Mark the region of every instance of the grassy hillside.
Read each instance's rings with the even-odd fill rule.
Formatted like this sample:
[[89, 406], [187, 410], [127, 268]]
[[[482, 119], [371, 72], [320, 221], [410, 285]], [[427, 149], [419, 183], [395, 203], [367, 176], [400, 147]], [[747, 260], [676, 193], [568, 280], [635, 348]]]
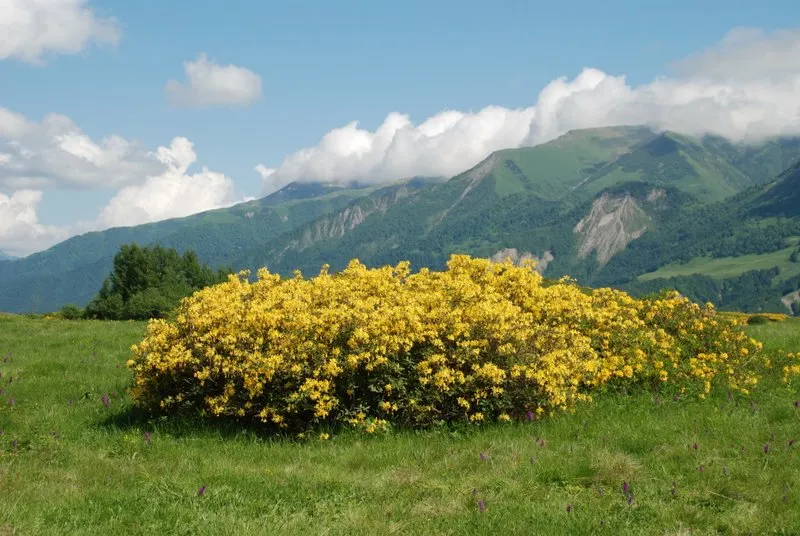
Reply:
[[[201, 534], [532, 534], [795, 534], [800, 532], [800, 451], [798, 430], [797, 387], [780, 383], [778, 371], [772, 371], [748, 399], [719, 391], [705, 401], [647, 393], [606, 393], [574, 412], [532, 423], [394, 434], [382, 437], [336, 435], [328, 441], [292, 442], [232, 428], [216, 428], [196, 422], [136, 419], [125, 390], [131, 378], [124, 365], [130, 346], [144, 334], [144, 323], [73, 322], [0, 316], [0, 431], [0, 533], [28, 535]], [[750, 334], [765, 342], [768, 352], [800, 351], [800, 323], [791, 321], [750, 327]], [[621, 488], [627, 482], [633, 498], [630, 505]]]
[[639, 280], [644, 281], [661, 278], [698, 274], [722, 279], [740, 275], [748, 271], [778, 267], [780, 271], [780, 279], [786, 279], [800, 275], [800, 262], [791, 262], [790, 257], [797, 249], [800, 237], [794, 237], [787, 241], [790, 245], [785, 248], [770, 253], [745, 255], [734, 257], [697, 257], [686, 263], [667, 265], [653, 272], [646, 273], [638, 276]]
[[644, 127], [617, 127], [590, 129], [573, 131], [553, 141], [534, 147], [499, 151], [493, 155], [496, 162], [490, 171], [494, 178], [496, 193], [502, 197], [518, 193], [529, 192], [547, 200], [557, 200], [578, 188], [606, 163], [628, 152], [636, 145], [652, 139], [656, 134]]

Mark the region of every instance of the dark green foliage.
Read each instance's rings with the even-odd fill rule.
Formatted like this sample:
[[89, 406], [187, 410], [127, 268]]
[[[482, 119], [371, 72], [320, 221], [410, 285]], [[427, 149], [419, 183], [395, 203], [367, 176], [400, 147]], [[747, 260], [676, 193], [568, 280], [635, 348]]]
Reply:
[[85, 312], [80, 308], [73, 304], [67, 304], [59, 310], [58, 316], [63, 319], [68, 320], [76, 320], [82, 318]]
[[773, 216], [796, 217], [800, 211], [800, 161], [798, 161], [788, 169], [774, 182], [770, 184], [754, 205], [753, 212], [756, 216], [766, 217]]
[[180, 256], [176, 250], [159, 246], [139, 247], [136, 243], [122, 246], [114, 258], [112, 272], [104, 282], [98, 294], [87, 306], [85, 314], [87, 318], [121, 320], [125, 319], [140, 320], [165, 317], [177, 306], [181, 299], [204, 287], [223, 281], [231, 271], [223, 269], [216, 271], [198, 261], [197, 255], [191, 250]]
[[748, 271], [738, 277], [716, 279], [703, 275], [679, 276], [666, 279], [655, 279], [647, 281], [633, 281], [621, 286], [635, 296], [645, 295], [664, 289], [674, 289], [693, 300], [700, 303], [712, 302], [722, 310], [753, 312], [765, 312], [769, 311], [786, 312], [786, 307], [780, 302], [781, 290], [786, 283], [775, 282], [780, 270], [775, 267], [770, 269]]

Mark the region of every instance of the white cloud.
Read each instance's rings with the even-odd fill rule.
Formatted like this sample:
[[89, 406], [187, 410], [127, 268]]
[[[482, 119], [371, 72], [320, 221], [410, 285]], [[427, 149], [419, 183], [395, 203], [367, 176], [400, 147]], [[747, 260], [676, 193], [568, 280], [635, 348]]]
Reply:
[[33, 64], [43, 64], [43, 56], [48, 53], [59, 54], [74, 54], [79, 52], [92, 42], [103, 44], [116, 44], [120, 38], [120, 31], [114, 18], [97, 17], [88, 5], [87, 0], [0, 0], [0, 60], [12, 58]]
[[478, 163], [496, 149], [543, 143], [574, 129], [625, 124], [643, 124], [691, 135], [715, 134], [737, 141], [751, 141], [778, 135], [800, 135], [800, 30], [785, 30], [768, 34], [752, 29], [734, 29], [717, 45], [674, 64], [675, 74], [638, 86], [629, 85], [624, 76], [615, 76], [588, 67], [572, 80], [565, 77], [554, 80], [540, 92], [534, 106], [515, 110], [498, 107], [488, 107], [474, 113], [446, 111], [415, 125], [407, 115], [392, 112], [374, 132], [362, 129], [354, 122], [328, 132], [316, 146], [300, 150], [287, 157], [263, 183], [265, 194], [293, 180], [318, 181], [360, 181], [380, 182], [418, 175], [452, 176]]
[[[198, 159], [191, 141], [183, 137], [175, 137], [168, 146], [149, 151], [119, 136], [110, 136], [98, 142], [88, 137], [67, 116], [49, 115], [39, 124], [9, 110], [0, 108], [0, 191], [11, 191], [0, 195], [0, 250], [16, 255], [25, 255], [48, 247], [75, 234], [117, 226], [127, 226], [187, 215], [230, 205], [243, 200], [236, 192], [231, 178], [203, 167], [199, 172], [190, 173], [189, 169]], [[52, 186], [94, 188], [110, 188], [118, 190], [97, 217], [65, 226], [42, 225], [38, 220], [37, 207], [47, 189]]]
[[199, 55], [198, 60], [184, 62], [183, 66], [187, 81], [183, 84], [174, 80], [168, 80], [165, 89], [172, 102], [178, 106], [195, 107], [228, 106], [241, 106], [251, 104], [261, 97], [262, 83], [259, 75], [245, 68], [233, 65], [222, 66], [211, 60], [204, 53]]
[[673, 68], [679, 73], [685, 76], [699, 76], [719, 80], [772, 80], [779, 81], [796, 77], [800, 72], [800, 29], [785, 29], [768, 33], [756, 28], [735, 28], [727, 34], [719, 44], [674, 63]]
[[446, 176], [462, 171], [493, 151], [515, 146], [526, 136], [534, 112], [533, 108], [514, 110], [491, 106], [476, 113], [444, 111], [415, 126], [406, 114], [390, 113], [374, 133], [360, 128], [356, 121], [328, 132], [317, 146], [299, 151], [287, 157], [274, 173], [270, 173], [264, 182], [265, 187], [276, 188], [293, 180], [382, 182], [410, 176]]
[[101, 228], [134, 225], [184, 216], [229, 205], [235, 201], [233, 181], [223, 174], [211, 171], [204, 167], [199, 173], [187, 174], [188, 169], [197, 159], [192, 143], [184, 137], [173, 138], [170, 147], [160, 147], [157, 153], [160, 160], [168, 167], [161, 175], [148, 177], [143, 183], [123, 188], [110, 201], [100, 214], [98, 221]]
[[147, 151], [137, 143], [115, 135], [109, 136], [99, 141], [93, 141], [66, 116], [55, 114], [48, 115], [39, 124], [0, 106], [0, 187], [13, 188], [42, 188], [55, 185], [77, 187], [119, 187], [140, 181], [143, 176], [158, 174], [166, 168], [154, 153]]
[[54, 226], [48, 226], [40, 224], [37, 217], [36, 208], [42, 197], [42, 192], [35, 190], [19, 190], [8, 196], [0, 193], [0, 250], [15, 256], [25, 255], [33, 251], [44, 249], [66, 238], [69, 234], [67, 230]]

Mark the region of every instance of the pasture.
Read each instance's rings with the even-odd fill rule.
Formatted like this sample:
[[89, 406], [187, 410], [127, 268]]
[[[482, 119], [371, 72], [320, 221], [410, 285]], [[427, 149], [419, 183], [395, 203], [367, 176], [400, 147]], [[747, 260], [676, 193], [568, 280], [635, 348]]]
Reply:
[[[335, 434], [328, 440], [297, 441], [261, 435], [254, 431], [199, 422], [142, 419], [133, 411], [126, 391], [132, 375], [125, 365], [132, 345], [143, 337], [145, 323], [53, 320], [0, 315], [0, 535], [211, 534], [787, 534], [800, 534], [800, 444], [800, 394], [796, 386], [782, 384], [779, 371], [769, 371], [749, 398], [715, 390], [706, 400], [646, 392], [604, 394], [574, 411], [538, 421], [362, 436], [353, 432]], [[766, 352], [800, 351], [800, 321], [791, 320], [748, 327], [748, 334], [764, 342]]]

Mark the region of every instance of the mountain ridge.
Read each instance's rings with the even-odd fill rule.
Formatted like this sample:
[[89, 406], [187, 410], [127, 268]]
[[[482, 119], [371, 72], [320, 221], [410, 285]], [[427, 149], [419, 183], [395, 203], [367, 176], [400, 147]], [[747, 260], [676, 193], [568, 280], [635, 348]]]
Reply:
[[[181, 250], [194, 249], [203, 263], [253, 269], [264, 266], [286, 275], [297, 267], [309, 273], [328, 263], [335, 271], [355, 256], [371, 265], [409, 259], [417, 266], [441, 267], [451, 253], [460, 252], [489, 257], [509, 247], [541, 258], [550, 255], [546, 274], [574, 273], [590, 282], [619, 285], [632, 278], [630, 264], [642, 264], [636, 252], [650, 246], [648, 235], [668, 242], [669, 220], [678, 216], [689, 222], [693, 212], [720, 203], [734, 207], [741, 192], [751, 190], [776, 196], [784, 190], [771, 185], [769, 172], [784, 162], [800, 160], [800, 140], [793, 138], [768, 140], [757, 146], [738, 145], [716, 137], [693, 138], [631, 125], [573, 131], [539, 146], [496, 151], [470, 169], [447, 180], [418, 178], [381, 185], [349, 185], [292, 183], [266, 197], [224, 209], [142, 226], [113, 229], [70, 239], [47, 250], [16, 261], [0, 263], [0, 309], [18, 311], [55, 309], [67, 302], [82, 304], [91, 299], [88, 289], [103, 282], [114, 253], [121, 243], [160, 244]], [[593, 247], [581, 256], [583, 235], [575, 226], [590, 214], [598, 198], [606, 204], [605, 225], [594, 226]], [[48, 291], [48, 279], [74, 291]], [[755, 212], [748, 218], [763, 217]]]

